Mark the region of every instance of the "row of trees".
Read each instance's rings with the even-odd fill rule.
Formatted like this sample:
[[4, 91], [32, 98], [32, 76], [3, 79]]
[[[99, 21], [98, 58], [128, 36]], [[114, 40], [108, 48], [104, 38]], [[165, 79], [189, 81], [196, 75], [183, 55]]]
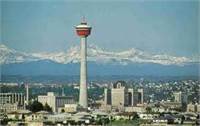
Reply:
[[27, 110], [28, 109], [33, 112], [43, 111], [42, 110], [44, 111], [51, 112], [52, 112], [52, 108], [46, 103], [43, 107], [43, 104], [37, 101], [35, 101], [31, 103], [27, 106]]

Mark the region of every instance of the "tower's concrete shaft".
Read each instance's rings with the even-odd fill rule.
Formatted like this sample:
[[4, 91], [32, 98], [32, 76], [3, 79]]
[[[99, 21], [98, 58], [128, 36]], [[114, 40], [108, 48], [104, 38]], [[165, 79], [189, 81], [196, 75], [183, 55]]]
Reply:
[[82, 36], [81, 39], [80, 56], [81, 60], [80, 64], [81, 62], [80, 66], [81, 64], [80, 69], [80, 88], [79, 99], [79, 103], [83, 108], [87, 108], [88, 107], [88, 103], [87, 98], [88, 98], [87, 93], [87, 38], [86, 36]]
[[26, 105], [30, 104], [29, 103], [29, 85], [27, 83], [26, 88]]
[[91, 30], [91, 27], [86, 24], [88, 23], [84, 21], [86, 20], [83, 20], [80, 25], [76, 26], [76, 30], [77, 34], [81, 39], [80, 56], [81, 59], [80, 64], [80, 86], [79, 99], [79, 103], [81, 107], [86, 108], [88, 107], [88, 102], [87, 97], [88, 99], [87, 88], [87, 38], [90, 34]]

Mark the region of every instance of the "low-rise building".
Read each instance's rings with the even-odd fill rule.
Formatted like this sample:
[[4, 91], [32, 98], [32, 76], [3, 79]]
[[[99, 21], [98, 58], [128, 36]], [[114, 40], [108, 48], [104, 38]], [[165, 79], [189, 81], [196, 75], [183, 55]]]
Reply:
[[196, 108], [195, 104], [190, 103], [190, 104], [187, 105], [187, 112], [196, 112]]
[[70, 96], [57, 96], [52, 92], [48, 92], [47, 95], [39, 95], [38, 97], [38, 101], [42, 103], [44, 105], [47, 103], [52, 109], [53, 112], [57, 112], [58, 110], [58, 108], [63, 107], [64, 107], [65, 104], [74, 104], [75, 102], [74, 103], [74, 98]]
[[135, 112], [142, 113], [146, 111], [145, 108], [146, 107], [140, 106], [142, 107], [133, 106], [131, 107], [125, 107], [125, 112]]
[[139, 113], [139, 115], [140, 119], [149, 120], [153, 120], [154, 118], [158, 118], [159, 116], [159, 114], [155, 114], [145, 113]]
[[200, 104], [193, 104], [191, 103], [187, 105], [187, 112], [200, 112]]
[[0, 93], [0, 111], [3, 112], [8, 112], [15, 111], [19, 109], [24, 109], [25, 107], [25, 97], [23, 93]]
[[62, 107], [58, 108], [58, 112], [60, 113], [64, 112], [71, 113], [77, 112], [78, 106], [77, 104], [65, 104], [64, 107]]

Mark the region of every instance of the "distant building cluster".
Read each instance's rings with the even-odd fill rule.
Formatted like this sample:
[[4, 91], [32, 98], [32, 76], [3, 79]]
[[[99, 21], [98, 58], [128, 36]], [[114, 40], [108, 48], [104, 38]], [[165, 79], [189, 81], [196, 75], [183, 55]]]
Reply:
[[121, 110], [121, 111], [124, 110], [124, 107], [132, 106], [136, 106], [140, 105], [140, 106], [144, 104], [144, 94], [143, 89], [139, 89], [136, 91], [132, 88], [127, 88], [126, 83], [123, 81], [119, 81], [114, 84], [113, 84], [111, 88], [105, 88], [104, 91], [104, 107], [107, 108]]
[[[5, 118], [11, 120], [19, 120], [17, 121], [10, 121], [10, 123], [19, 123], [35, 125], [36, 126], [44, 124], [48, 124], [50, 122], [55, 125], [60, 124], [67, 125], [68, 123], [76, 125], [83, 124], [102, 124], [102, 122], [99, 123], [100, 120], [107, 120], [107, 122], [115, 120], [131, 120], [137, 117], [137, 118], [145, 122], [144, 123], [139, 124], [142, 126], [146, 126], [145, 121], [149, 125], [153, 126], [170, 124], [173, 125], [181, 125], [185, 126], [199, 124], [198, 114], [200, 111], [200, 104], [196, 103], [188, 102], [188, 95], [185, 91], [175, 90], [172, 91], [170, 97], [173, 99], [169, 100], [159, 100], [156, 102], [148, 102], [146, 99], [147, 95], [144, 95], [147, 93], [145, 89], [141, 88], [141, 86], [130, 88], [131, 86], [127, 83], [123, 81], [118, 81], [114, 83], [109, 84], [102, 86], [100, 83], [99, 86], [95, 84], [89, 86], [88, 90], [93, 90], [97, 88], [103, 90], [103, 94], [100, 95], [98, 100], [96, 99], [92, 101], [89, 97], [89, 106], [87, 110], [83, 110], [77, 102], [74, 97], [69, 96], [65, 96], [65, 94], [62, 85], [55, 84], [55, 86], [62, 90], [62, 96], [54, 92], [49, 92], [45, 95], [38, 95], [37, 98], [33, 99], [32, 94], [29, 102], [25, 99], [29, 99], [29, 90], [28, 86], [25, 86], [26, 95], [23, 93], [0, 93], [0, 108], [2, 115], [0, 113], [0, 121]], [[32, 112], [26, 109], [24, 105], [31, 105], [35, 99], [36, 100], [43, 104], [44, 107], [47, 103], [53, 111], [52, 113], [45, 110], [43, 110], [36, 112]], [[76, 89], [76, 84], [70, 85], [68, 87]], [[47, 90], [50, 85], [46, 85], [44, 84], [39, 87], [47, 86]], [[37, 83], [34, 87], [38, 87]], [[33, 85], [30, 87], [33, 88]], [[55, 88], [54, 85], [52, 87]]]

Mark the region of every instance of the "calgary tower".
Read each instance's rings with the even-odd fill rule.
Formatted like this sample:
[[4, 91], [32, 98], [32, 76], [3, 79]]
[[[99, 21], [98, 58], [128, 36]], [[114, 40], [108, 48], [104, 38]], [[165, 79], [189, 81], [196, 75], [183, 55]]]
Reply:
[[80, 25], [76, 26], [76, 32], [78, 36], [79, 36], [81, 40], [80, 49], [80, 59], [81, 57], [80, 66], [80, 85], [79, 102], [80, 106], [84, 107], [82, 108], [87, 108], [88, 106], [88, 102], [87, 97], [88, 99], [87, 88], [87, 38], [90, 34], [91, 30], [91, 27], [87, 25], [87, 22], [83, 19]]

